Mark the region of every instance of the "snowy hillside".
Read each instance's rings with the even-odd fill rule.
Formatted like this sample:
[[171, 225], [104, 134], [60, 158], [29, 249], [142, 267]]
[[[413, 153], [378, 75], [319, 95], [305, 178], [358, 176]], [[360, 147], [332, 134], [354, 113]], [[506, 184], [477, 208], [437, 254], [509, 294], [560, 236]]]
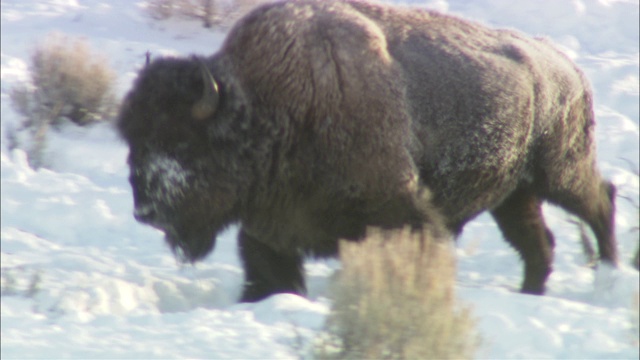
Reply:
[[[236, 253], [235, 228], [222, 235], [213, 254], [194, 267], [180, 267], [164, 244], [161, 232], [137, 223], [132, 217], [132, 196], [127, 180], [126, 147], [107, 124], [85, 129], [69, 128], [52, 136], [49, 147], [53, 170], [30, 170], [23, 151], [8, 151], [6, 130], [20, 121], [9, 101], [8, 90], [28, 79], [29, 54], [36, 42], [53, 31], [86, 38], [92, 47], [106, 54], [118, 75], [118, 97], [125, 95], [144, 60], [144, 53], [181, 55], [214, 53], [224, 38], [224, 32], [204, 29], [198, 22], [151, 20], [144, 10], [144, 1], [112, 0], [2, 0], [1, 7], [1, 115], [2, 137], [1, 166], [1, 358], [159, 358], [292, 359], [303, 358], [329, 311], [328, 279], [339, 265], [336, 261], [306, 263], [310, 296], [277, 295], [256, 304], [236, 304], [243, 275]], [[519, 295], [522, 267], [516, 254], [502, 239], [491, 218], [485, 214], [468, 225], [457, 245], [458, 271], [457, 291], [461, 299], [473, 308], [484, 341], [477, 358], [504, 359], [563, 358], [638, 359], [638, 272], [628, 266], [639, 243], [639, 85], [639, 0], [416, 0], [396, 2], [429, 7], [474, 19], [496, 27], [508, 27], [553, 40], [582, 67], [595, 88], [599, 164], [602, 172], [618, 186], [616, 227], [622, 264], [619, 269], [589, 269], [582, 251], [576, 226], [564, 212], [550, 206], [545, 208], [548, 224], [557, 236], [556, 258], [546, 297]]]

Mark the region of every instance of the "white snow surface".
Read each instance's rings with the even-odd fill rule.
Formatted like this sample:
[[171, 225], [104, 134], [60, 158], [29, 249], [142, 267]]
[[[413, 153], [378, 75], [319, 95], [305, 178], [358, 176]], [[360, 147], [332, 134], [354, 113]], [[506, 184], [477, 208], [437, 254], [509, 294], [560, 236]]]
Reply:
[[[225, 38], [224, 30], [207, 30], [195, 21], [177, 20], [153, 21], [145, 12], [145, 1], [113, 0], [2, 0], [1, 7], [1, 114], [2, 136], [1, 167], [1, 358], [146, 358], [287, 359], [310, 358], [309, 348], [321, 330], [330, 306], [329, 280], [339, 261], [308, 261], [306, 267], [310, 293], [306, 298], [283, 293], [254, 304], [237, 304], [243, 273], [236, 254], [235, 227], [220, 236], [215, 252], [194, 267], [179, 265], [163, 241], [163, 233], [134, 221], [126, 158], [128, 149], [108, 124], [85, 129], [68, 128], [52, 134], [49, 144], [50, 169], [31, 170], [21, 150], [8, 151], [6, 129], [19, 122], [19, 115], [11, 108], [8, 93], [12, 87], [28, 80], [29, 56], [35, 44], [51, 31], [85, 38], [92, 46], [107, 55], [118, 74], [117, 94], [124, 97], [143, 62], [146, 50], [156, 55], [212, 54]], [[638, 359], [638, 272], [628, 265], [638, 246], [639, 154], [639, 1], [633, 0], [434, 0], [430, 1], [398, 1], [413, 6], [426, 6], [486, 23], [491, 26], [513, 28], [535, 36], [547, 36], [579, 64], [594, 85], [599, 167], [618, 186], [616, 229], [621, 257], [621, 267], [589, 269], [580, 245], [578, 230], [565, 212], [548, 205], [544, 210], [557, 241], [554, 271], [548, 282], [548, 294], [541, 297], [518, 294], [523, 269], [517, 254], [504, 241], [489, 215], [483, 215], [467, 225], [456, 245], [458, 263], [457, 290], [461, 303], [471, 306], [484, 341], [476, 358], [501, 359]]]

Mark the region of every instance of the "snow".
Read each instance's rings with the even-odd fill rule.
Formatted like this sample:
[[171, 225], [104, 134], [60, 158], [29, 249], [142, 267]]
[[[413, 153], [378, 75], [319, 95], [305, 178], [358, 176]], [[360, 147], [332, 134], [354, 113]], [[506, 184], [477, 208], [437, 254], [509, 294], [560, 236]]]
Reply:
[[[158, 189], [152, 192], [151, 196], [161, 201], [164, 199], [170, 204], [177, 198], [184, 193], [184, 189], [188, 188], [190, 184], [189, 179], [193, 176], [189, 171], [185, 170], [179, 162], [169, 157], [160, 155], [155, 155], [149, 159], [145, 170], [140, 172], [146, 176], [145, 183], [151, 183], [155, 178], [159, 182]], [[146, 212], [148, 209], [136, 209], [136, 211]]]
[[[224, 31], [203, 29], [200, 24], [183, 20], [153, 21], [144, 12], [145, 2], [118, 0], [3, 0], [1, 11], [1, 115], [2, 137], [1, 166], [1, 358], [148, 358], [293, 359], [309, 357], [309, 349], [330, 308], [329, 279], [339, 264], [336, 260], [307, 262], [306, 269], [310, 292], [308, 299], [283, 293], [254, 304], [237, 304], [243, 274], [236, 252], [236, 228], [229, 229], [220, 238], [213, 254], [194, 267], [178, 264], [163, 241], [161, 232], [135, 222], [126, 162], [127, 148], [108, 124], [85, 129], [68, 128], [53, 135], [49, 142], [51, 169], [31, 170], [23, 150], [9, 150], [5, 131], [20, 120], [9, 104], [8, 93], [13, 86], [28, 81], [28, 61], [34, 45], [52, 31], [86, 38], [94, 48], [106, 54], [118, 75], [117, 90], [120, 97], [128, 90], [148, 50], [154, 55], [212, 54], [222, 42]], [[638, 359], [638, 272], [628, 266], [638, 246], [639, 160], [639, 1], [633, 0], [435, 0], [396, 2], [429, 7], [475, 19], [491, 26], [512, 28], [552, 40], [580, 65], [594, 86], [600, 169], [618, 188], [616, 226], [622, 265], [616, 269], [600, 266], [594, 270], [587, 265], [576, 228], [567, 214], [549, 205], [543, 209], [557, 240], [556, 257], [546, 296], [540, 297], [518, 294], [522, 266], [514, 251], [503, 241], [490, 216], [484, 215], [469, 223], [456, 245], [458, 263], [457, 292], [463, 303], [471, 305], [484, 341], [477, 358], [510, 359], [577, 358]], [[182, 176], [175, 165], [160, 162], [155, 165], [177, 170], [171, 181], [179, 184]]]

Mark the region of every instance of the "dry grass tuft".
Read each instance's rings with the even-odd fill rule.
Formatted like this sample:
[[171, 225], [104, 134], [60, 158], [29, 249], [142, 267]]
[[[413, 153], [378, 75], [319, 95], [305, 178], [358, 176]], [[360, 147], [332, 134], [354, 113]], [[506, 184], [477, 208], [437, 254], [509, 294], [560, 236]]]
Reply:
[[215, 27], [229, 27], [237, 20], [257, 5], [268, 2], [267, 0], [228, 0], [224, 1], [212, 0], [152, 0], [147, 3], [147, 11], [150, 16], [157, 20], [162, 20], [174, 17], [190, 19], [196, 19], [202, 22], [204, 27], [208, 28]]
[[[20, 126], [7, 136], [13, 147], [22, 147], [27, 151], [31, 163], [35, 168], [42, 165], [42, 153], [45, 146], [46, 136], [50, 126], [58, 126], [65, 119], [82, 126], [102, 121], [114, 115], [117, 106], [112, 92], [116, 74], [110, 67], [105, 57], [94, 52], [85, 40], [70, 38], [60, 34], [52, 34], [36, 46], [31, 57], [30, 72], [31, 82], [11, 89], [10, 98], [14, 107], [24, 118]], [[29, 139], [21, 141], [17, 133], [28, 129]]]
[[456, 303], [454, 290], [455, 266], [449, 243], [436, 240], [427, 232], [414, 233], [407, 229], [400, 231], [388, 231], [372, 230], [366, 240], [360, 243], [342, 242], [340, 246], [340, 256], [343, 268], [333, 290], [334, 304], [326, 326], [331, 339], [323, 342], [318, 348], [316, 357], [325, 359], [471, 359], [479, 343], [479, 338], [475, 331], [475, 323], [468, 308], [462, 308]]

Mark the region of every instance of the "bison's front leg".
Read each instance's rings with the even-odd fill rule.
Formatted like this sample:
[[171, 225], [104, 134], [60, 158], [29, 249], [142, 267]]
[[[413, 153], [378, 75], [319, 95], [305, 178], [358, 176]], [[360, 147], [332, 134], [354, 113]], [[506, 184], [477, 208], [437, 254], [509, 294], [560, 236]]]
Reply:
[[291, 293], [305, 295], [306, 290], [303, 272], [303, 262], [300, 256], [279, 253], [248, 234], [241, 229], [239, 237], [240, 256], [244, 266], [245, 276], [244, 290], [241, 299], [242, 302], [253, 302], [261, 300], [275, 293]]

